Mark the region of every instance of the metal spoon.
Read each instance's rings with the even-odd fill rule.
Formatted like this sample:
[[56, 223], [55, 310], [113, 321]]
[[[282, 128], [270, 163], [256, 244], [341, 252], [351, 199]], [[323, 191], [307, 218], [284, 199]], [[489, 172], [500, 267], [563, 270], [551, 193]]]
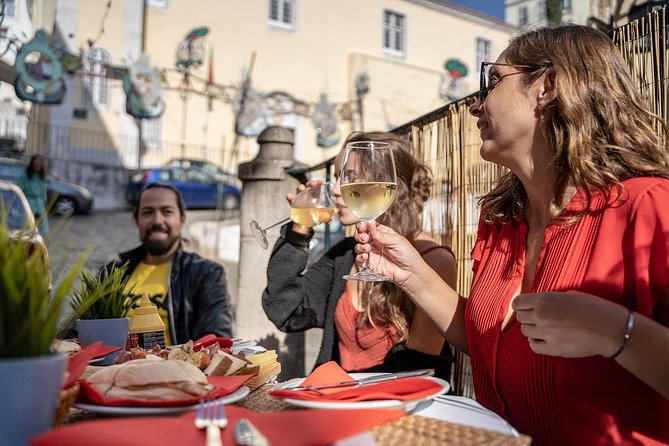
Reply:
[[268, 440], [248, 419], [242, 418], [235, 423], [233, 430], [233, 435], [236, 443], [241, 446], [271, 446]]

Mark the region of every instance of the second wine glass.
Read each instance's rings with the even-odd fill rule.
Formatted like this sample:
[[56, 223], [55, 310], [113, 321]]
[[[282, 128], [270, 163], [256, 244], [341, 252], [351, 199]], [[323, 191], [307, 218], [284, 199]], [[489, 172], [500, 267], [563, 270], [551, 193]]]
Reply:
[[337, 209], [330, 195], [331, 183], [322, 183], [321, 185], [309, 187], [296, 195], [291, 204], [290, 217], [284, 219], [264, 228], [259, 225], [255, 220], [251, 220], [250, 227], [252, 233], [263, 249], [267, 249], [268, 245], [267, 232], [275, 227], [292, 221], [300, 225], [311, 228], [319, 224], [329, 222], [337, 211]]
[[[396, 193], [397, 186], [395, 162], [390, 144], [376, 141], [364, 141], [347, 144], [340, 176], [340, 183], [341, 197], [348, 208], [365, 223], [370, 223], [383, 214], [393, 203]], [[377, 281], [389, 281], [387, 277], [374, 273], [366, 264], [355, 274], [343, 276], [348, 280]]]

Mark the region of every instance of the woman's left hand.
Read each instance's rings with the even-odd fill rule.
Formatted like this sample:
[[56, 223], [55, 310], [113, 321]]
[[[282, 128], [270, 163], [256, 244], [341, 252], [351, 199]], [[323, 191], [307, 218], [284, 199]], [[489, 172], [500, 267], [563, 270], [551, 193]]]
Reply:
[[623, 306], [592, 295], [576, 291], [521, 294], [513, 300], [512, 307], [515, 312], [517, 321], [522, 324], [521, 331], [528, 338], [530, 346], [535, 353], [552, 356], [573, 357], [587, 357], [597, 355], [610, 357], [616, 353], [624, 337], [629, 311]]

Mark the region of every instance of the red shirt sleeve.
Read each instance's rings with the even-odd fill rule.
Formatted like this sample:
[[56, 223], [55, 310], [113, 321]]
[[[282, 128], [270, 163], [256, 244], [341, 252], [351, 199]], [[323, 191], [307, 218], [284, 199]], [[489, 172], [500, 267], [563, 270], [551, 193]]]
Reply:
[[476, 273], [480, 264], [485, 246], [486, 241], [488, 237], [489, 228], [489, 224], [485, 222], [483, 218], [480, 216], [477, 233], [477, 238], [473, 248], [470, 255], [473, 260], [472, 271]]
[[637, 311], [653, 318], [653, 310], [659, 299], [665, 298], [669, 287], [669, 181], [663, 181], [655, 184], [639, 195], [632, 209], [629, 226], [634, 256], [636, 297], [637, 301]]

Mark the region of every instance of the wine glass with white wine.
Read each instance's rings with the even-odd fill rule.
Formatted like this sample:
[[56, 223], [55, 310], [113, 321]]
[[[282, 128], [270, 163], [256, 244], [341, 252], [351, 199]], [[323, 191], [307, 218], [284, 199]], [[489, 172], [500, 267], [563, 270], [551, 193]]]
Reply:
[[284, 219], [264, 228], [261, 227], [255, 220], [251, 220], [250, 227], [252, 233], [263, 249], [268, 249], [267, 232], [273, 228], [292, 221], [303, 226], [311, 228], [319, 224], [328, 222], [332, 219], [337, 209], [330, 195], [331, 183], [323, 183], [319, 185], [306, 188], [295, 196], [291, 204], [290, 217]]
[[[372, 222], [386, 211], [394, 201], [397, 187], [395, 163], [391, 146], [387, 143], [372, 141], [348, 143], [346, 147], [340, 178], [341, 197], [348, 208], [365, 223]], [[348, 280], [375, 281], [389, 281], [387, 277], [374, 273], [366, 264], [355, 274], [343, 276]]]

